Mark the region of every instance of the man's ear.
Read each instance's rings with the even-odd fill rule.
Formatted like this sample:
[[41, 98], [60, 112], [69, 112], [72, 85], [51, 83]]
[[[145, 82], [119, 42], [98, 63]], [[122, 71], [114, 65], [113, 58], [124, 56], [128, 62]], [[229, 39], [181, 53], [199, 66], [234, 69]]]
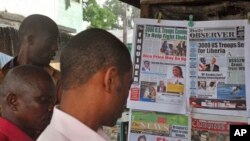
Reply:
[[18, 108], [17, 107], [18, 105], [17, 98], [16, 94], [10, 93], [9, 93], [6, 98], [7, 103], [10, 108], [14, 111], [17, 111]]
[[115, 82], [118, 76], [118, 72], [117, 67], [112, 66], [108, 68], [105, 72], [104, 81], [105, 91], [110, 93], [114, 87], [115, 86]]

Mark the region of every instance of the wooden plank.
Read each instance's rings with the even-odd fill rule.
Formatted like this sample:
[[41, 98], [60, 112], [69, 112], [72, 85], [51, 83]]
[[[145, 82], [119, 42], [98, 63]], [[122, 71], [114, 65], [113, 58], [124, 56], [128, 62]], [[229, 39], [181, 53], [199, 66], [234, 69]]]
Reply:
[[[237, 1], [233, 2], [225, 1], [224, 2], [220, 2], [209, 4], [203, 4], [205, 3], [199, 4], [182, 5], [170, 4], [164, 4], [160, 3], [156, 4], [148, 4], [149, 10], [147, 10], [149, 16], [144, 18], [154, 18], [156, 14], [161, 10], [162, 14], [163, 19], [174, 20], [188, 20], [188, 16], [191, 14], [195, 17], [192, 19], [196, 21], [203, 20], [216, 20], [237, 19], [246, 19], [246, 15], [250, 10], [250, 2], [248, 1]], [[141, 9], [141, 13], [145, 13], [147, 12], [143, 11], [145, 9]]]
[[[182, 4], [180, 5], [187, 4], [200, 4], [213, 3], [228, 2], [233, 2], [236, 0], [141, 0], [141, 4]], [[250, 1], [248, 0], [237, 0], [240, 1]], [[125, 1], [127, 0], [123, 0]]]
[[149, 9], [150, 11], [149, 4], [141, 4], [141, 13], [140, 17], [142, 18], [146, 18], [149, 17], [150, 13]]

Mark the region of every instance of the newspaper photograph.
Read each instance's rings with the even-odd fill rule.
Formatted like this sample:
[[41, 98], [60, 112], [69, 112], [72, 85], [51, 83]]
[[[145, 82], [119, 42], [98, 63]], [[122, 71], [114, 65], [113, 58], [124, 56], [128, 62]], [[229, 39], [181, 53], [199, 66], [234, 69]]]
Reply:
[[132, 84], [129, 98], [127, 106], [133, 109], [149, 110], [161, 112], [166, 112], [184, 114], [186, 113], [186, 98], [187, 98], [185, 90], [186, 86], [186, 69], [187, 35], [187, 22], [181, 21], [170, 21], [162, 20], [159, 24], [157, 20], [143, 19], [135, 19], [134, 38], [132, 56], [134, 64], [134, 79], [134, 83]]
[[249, 41], [245, 40], [249, 33], [247, 21], [245, 20], [229, 20], [227, 21], [217, 21], [195, 22], [195, 26], [189, 29], [189, 51], [188, 56], [189, 62], [188, 66], [189, 70], [189, 87], [188, 91], [190, 94], [189, 102], [193, 112], [209, 113], [218, 114], [247, 116], [248, 103], [246, 85], [246, 77], [245, 73], [248, 66], [248, 55], [246, 55], [249, 50]]
[[169, 114], [156, 112], [144, 111], [132, 111], [131, 109], [131, 119], [129, 133], [129, 140], [132, 141], [142, 141], [143, 139], [149, 141], [188, 141], [188, 117], [185, 115]]
[[243, 117], [225, 116], [219, 115], [199, 114], [193, 114], [191, 118], [191, 141], [229, 141], [230, 139], [230, 125], [247, 125], [248, 123], [248, 119]]

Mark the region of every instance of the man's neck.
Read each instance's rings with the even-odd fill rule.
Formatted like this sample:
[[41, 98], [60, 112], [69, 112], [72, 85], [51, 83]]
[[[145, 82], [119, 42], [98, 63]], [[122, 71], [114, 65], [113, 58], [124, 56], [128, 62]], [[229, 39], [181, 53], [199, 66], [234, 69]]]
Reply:
[[28, 57], [27, 58], [28, 54], [27, 51], [20, 50], [20, 51], [17, 57], [17, 63], [16, 61], [17, 65], [20, 65], [31, 64], [33, 63], [29, 62]]
[[[61, 110], [77, 119], [84, 124], [96, 132], [101, 125], [100, 121], [102, 120], [100, 114], [101, 114], [100, 110], [98, 111], [95, 106], [91, 106], [93, 101], [89, 99], [89, 100], [82, 102], [86, 104], [83, 106], [80, 104], [76, 102], [73, 105], [71, 101], [76, 101], [77, 98], [73, 96], [70, 96], [72, 92], [67, 91], [67, 93], [63, 93], [62, 96], [62, 100], [60, 104], [60, 108]], [[73, 93], [79, 94], [81, 92], [79, 91], [78, 93], [76, 89]], [[88, 106], [85, 105], [91, 105], [89, 106]], [[88, 97], [85, 98], [88, 99]], [[80, 107], [82, 108], [79, 108]]]

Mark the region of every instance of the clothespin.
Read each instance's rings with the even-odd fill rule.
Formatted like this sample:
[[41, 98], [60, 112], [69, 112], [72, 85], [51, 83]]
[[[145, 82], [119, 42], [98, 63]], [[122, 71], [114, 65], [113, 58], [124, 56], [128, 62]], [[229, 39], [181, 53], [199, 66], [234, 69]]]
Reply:
[[189, 15], [189, 20], [188, 25], [189, 27], [193, 27], [194, 26], [193, 19], [193, 15], [191, 15], [193, 14]]
[[250, 24], [250, 12], [248, 12], [247, 15], [248, 24]]
[[162, 18], [162, 12], [160, 11], [156, 14], [157, 21], [159, 24]]

